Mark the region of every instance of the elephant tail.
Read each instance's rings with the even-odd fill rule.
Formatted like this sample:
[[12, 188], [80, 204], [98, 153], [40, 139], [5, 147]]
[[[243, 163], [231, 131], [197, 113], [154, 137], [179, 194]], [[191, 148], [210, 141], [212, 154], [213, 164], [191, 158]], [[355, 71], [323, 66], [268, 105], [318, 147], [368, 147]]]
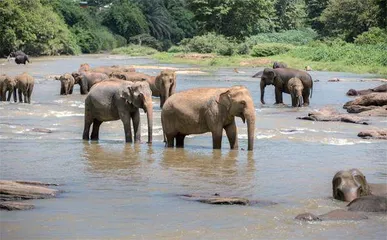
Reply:
[[310, 98], [312, 98], [313, 92], [313, 81], [312, 79], [312, 83], [310, 91]]

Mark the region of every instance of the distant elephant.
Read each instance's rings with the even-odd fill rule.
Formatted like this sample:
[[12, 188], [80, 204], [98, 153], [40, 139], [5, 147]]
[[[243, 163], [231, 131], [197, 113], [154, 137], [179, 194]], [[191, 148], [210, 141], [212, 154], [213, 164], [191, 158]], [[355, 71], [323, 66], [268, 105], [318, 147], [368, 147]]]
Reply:
[[291, 96], [292, 102], [292, 106], [295, 107], [301, 107], [303, 99], [302, 94], [304, 88], [302, 82], [299, 78], [291, 78], [288, 82], [288, 88]]
[[71, 74], [67, 73], [66, 73], [62, 75], [56, 80], [59, 80], [61, 83], [60, 95], [66, 95], [71, 94], [73, 93], [73, 89], [75, 82], [75, 80]]
[[[17, 101], [16, 92], [16, 81], [13, 77], [3, 74], [4, 75], [0, 75], [0, 100], [3, 101], [10, 101], [12, 93], [15, 102]], [[8, 91], [8, 97], [6, 96], [7, 94]]]
[[95, 85], [90, 91], [85, 101], [85, 112], [83, 138], [85, 140], [89, 140], [89, 133], [91, 125], [93, 125], [93, 129], [91, 135], [91, 140], [98, 140], [99, 136], [99, 129], [102, 122], [108, 121], [112, 121], [121, 119], [124, 125], [125, 137], [126, 142], [132, 142], [131, 121], [133, 122], [134, 134], [134, 142], [141, 142], [140, 117], [139, 107], [141, 108], [147, 113], [148, 127], [148, 143], [152, 143], [153, 107], [151, 93], [148, 82], [132, 82], [120, 80], [106, 80]]
[[287, 64], [283, 62], [279, 62], [275, 61], [273, 64], [273, 69], [280, 68], [287, 68]]
[[26, 64], [26, 62], [29, 62], [30, 63], [28, 55], [19, 55], [15, 57], [15, 63], [18, 64]]
[[161, 113], [161, 118], [164, 135], [166, 139], [168, 147], [174, 147], [174, 141], [176, 138], [176, 147], [184, 147], [184, 139], [186, 135], [195, 134], [200, 134], [208, 132], [212, 132], [213, 146], [214, 149], [220, 149], [221, 145], [223, 128], [225, 129], [230, 145], [231, 149], [238, 149], [237, 128], [235, 122], [235, 117], [240, 117], [244, 122], [247, 121], [248, 143], [248, 150], [253, 150], [255, 129], [255, 107], [250, 93], [246, 87], [242, 86], [234, 86], [229, 88], [201, 88], [193, 89], [177, 93], [171, 96], [166, 100]]
[[337, 172], [334, 176], [332, 180], [333, 198], [343, 201], [350, 202], [359, 197], [363, 196], [372, 195], [376, 195], [378, 196], [383, 195], [387, 195], [387, 184], [375, 184], [367, 183], [366, 178], [360, 170], [356, 169], [351, 169], [349, 170], [344, 170]]
[[104, 74], [109, 75], [113, 73], [114, 72], [118, 72], [116, 71], [123, 72], [135, 72], [135, 69], [132, 67], [127, 67], [125, 66], [121, 67], [117, 65], [112, 65], [114, 66], [101, 66], [90, 69], [90, 71], [95, 72], [106, 73]]
[[34, 85], [34, 78], [30, 75], [26, 73], [24, 73], [15, 77], [16, 85], [17, 91], [18, 89], [19, 102], [23, 102], [22, 97], [22, 93], [24, 97], [24, 103], [31, 103], [31, 97]]
[[299, 70], [288, 68], [276, 68], [278, 69], [265, 68], [262, 75], [260, 84], [261, 94], [261, 103], [265, 105], [264, 96], [264, 92], [266, 85], [275, 85], [275, 96], [276, 100], [275, 104], [279, 104], [283, 103], [282, 92], [290, 94], [288, 87], [288, 81], [292, 78], [297, 77], [302, 81], [304, 88], [302, 93], [303, 99], [303, 106], [309, 106], [309, 96], [312, 96], [313, 87], [313, 83], [312, 78], [307, 72]]
[[134, 72], [118, 73], [114, 73], [110, 76], [131, 81], [146, 81], [148, 82], [152, 92], [152, 96], [160, 97], [160, 108], [162, 108], [166, 99], [175, 93], [176, 85], [176, 75], [175, 71], [169, 70], [162, 70], [158, 76], [154, 77], [143, 73]]
[[106, 80], [109, 78], [108, 75], [104, 74], [105, 73], [91, 72], [86, 71], [82, 72], [73, 72], [72, 75], [75, 81], [75, 84], [79, 84], [80, 86], [80, 92], [82, 95], [88, 93], [93, 85], [104, 80]]
[[383, 84], [379, 86], [371, 89], [361, 90], [350, 89], [346, 94], [346, 95], [351, 96], [366, 95], [375, 92], [387, 92], [387, 84]]

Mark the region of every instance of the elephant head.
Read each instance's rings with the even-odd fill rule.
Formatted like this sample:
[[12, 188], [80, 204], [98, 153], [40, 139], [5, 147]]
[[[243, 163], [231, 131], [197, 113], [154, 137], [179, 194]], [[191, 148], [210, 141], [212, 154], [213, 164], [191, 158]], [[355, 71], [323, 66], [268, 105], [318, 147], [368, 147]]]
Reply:
[[153, 112], [152, 93], [148, 83], [144, 81], [139, 82], [129, 82], [125, 86], [127, 88], [122, 89], [121, 96], [123, 98], [130, 104], [131, 104], [137, 108], [142, 108], [147, 115], [148, 127], [148, 143], [152, 142], [153, 119]]
[[253, 101], [249, 91], [246, 87], [242, 86], [235, 86], [220, 94], [218, 104], [225, 106], [228, 112], [229, 117], [240, 117], [244, 123], [247, 121], [248, 145], [248, 150], [253, 150], [255, 134], [255, 109]]
[[61, 75], [58, 80], [61, 82], [61, 89], [60, 93], [61, 95], [65, 94], [65, 95], [69, 93], [70, 91], [71, 86], [73, 86], [75, 81], [75, 80], [71, 74], [66, 73], [66, 74]]
[[261, 103], [264, 104], [265, 104], [264, 97], [264, 92], [266, 85], [272, 85], [274, 84], [274, 80], [276, 76], [276, 72], [272, 69], [268, 68], [265, 68], [262, 74], [261, 79], [260, 85], [261, 95]]
[[113, 72], [109, 74], [109, 78], [115, 78], [125, 80], [129, 80], [126, 75], [125, 72], [117, 71], [113, 71]]
[[284, 62], [279, 62], [275, 61], [273, 64], [273, 69], [280, 68], [287, 68], [287, 64], [283, 63]]
[[176, 75], [175, 71], [169, 70], [164, 70], [155, 78], [156, 85], [159, 90], [160, 94], [160, 108], [162, 108], [167, 98], [174, 94], [175, 93], [176, 83]]
[[350, 202], [358, 197], [363, 196], [370, 195], [371, 191], [369, 186], [364, 175], [357, 169], [351, 169], [347, 171], [342, 170], [336, 173], [333, 178], [332, 181], [333, 194], [333, 198], [344, 201]]
[[347, 93], [346, 94], [346, 95], [351, 96], [357, 96], [358, 94], [356, 90], [354, 89], [349, 89]]
[[78, 70], [78, 72], [81, 72], [90, 71], [91, 69], [90, 65], [88, 63], [84, 63], [82, 64], [81, 64]]

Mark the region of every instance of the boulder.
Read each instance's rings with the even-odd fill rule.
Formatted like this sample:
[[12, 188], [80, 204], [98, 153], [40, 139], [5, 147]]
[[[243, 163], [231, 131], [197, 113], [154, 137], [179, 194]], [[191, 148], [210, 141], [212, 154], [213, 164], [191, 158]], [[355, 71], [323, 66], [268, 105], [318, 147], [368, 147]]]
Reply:
[[368, 125], [367, 121], [369, 120], [360, 117], [354, 116], [350, 114], [342, 114], [332, 109], [328, 108], [323, 108], [318, 111], [309, 113], [308, 116], [302, 117], [298, 117], [297, 119], [305, 120], [318, 121], [335, 121], [351, 123], [359, 124]]
[[362, 132], [358, 133], [358, 137], [364, 138], [367, 139], [382, 139], [387, 140], [387, 130], [379, 129], [381, 130], [370, 130], [360, 131]]

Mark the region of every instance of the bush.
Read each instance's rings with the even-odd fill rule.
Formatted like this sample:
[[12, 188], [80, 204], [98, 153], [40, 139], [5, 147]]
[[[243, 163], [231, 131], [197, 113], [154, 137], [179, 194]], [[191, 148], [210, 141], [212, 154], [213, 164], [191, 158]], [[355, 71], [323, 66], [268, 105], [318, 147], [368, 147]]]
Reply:
[[359, 35], [355, 38], [355, 44], [363, 45], [368, 44], [374, 44], [383, 43], [387, 44], [387, 31], [376, 27], [372, 27], [374, 28], [370, 28], [367, 32], [365, 32]]
[[185, 48], [181, 46], [173, 46], [169, 48], [167, 52], [172, 53], [176, 53], [187, 52]]
[[155, 49], [149, 47], [131, 44], [125, 47], [122, 47], [114, 49], [113, 48], [112, 54], [123, 54], [131, 56], [143, 56], [152, 55], [157, 53], [159, 52]]
[[253, 36], [246, 38], [245, 42], [250, 48], [257, 44], [264, 43], [284, 43], [296, 45], [303, 45], [308, 43], [312, 41], [317, 37], [317, 33], [313, 30], [309, 28], [302, 30], [290, 30], [282, 32], [272, 33], [264, 33]]
[[251, 55], [255, 57], [263, 57], [276, 55], [285, 53], [289, 51], [294, 48], [294, 46], [289, 44], [269, 43], [265, 43], [267, 44], [258, 44], [253, 47]]
[[183, 39], [179, 44], [190, 52], [205, 53], [217, 53], [217, 54], [229, 56], [234, 54], [234, 50], [236, 47], [234, 43], [230, 41], [222, 35], [218, 35], [214, 33], [210, 33], [201, 36], [197, 36], [191, 39]]

